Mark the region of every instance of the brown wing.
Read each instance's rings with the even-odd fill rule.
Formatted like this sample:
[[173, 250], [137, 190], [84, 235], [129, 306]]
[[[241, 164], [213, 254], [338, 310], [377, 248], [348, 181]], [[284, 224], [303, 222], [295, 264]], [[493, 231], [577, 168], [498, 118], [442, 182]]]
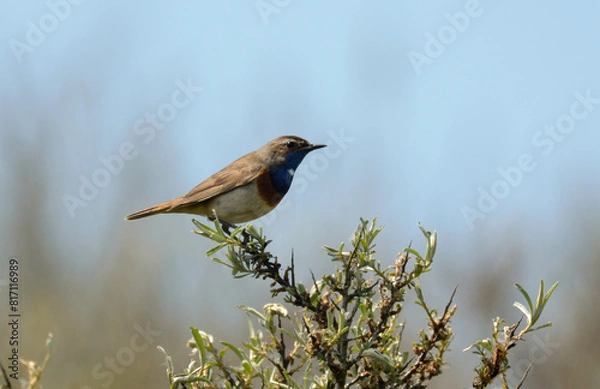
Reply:
[[264, 168], [264, 164], [253, 154], [248, 154], [236, 160], [229, 165], [200, 183], [185, 195], [181, 197], [177, 204], [171, 209], [177, 209], [188, 205], [206, 200], [220, 194], [230, 191], [235, 188], [245, 185], [256, 179]]

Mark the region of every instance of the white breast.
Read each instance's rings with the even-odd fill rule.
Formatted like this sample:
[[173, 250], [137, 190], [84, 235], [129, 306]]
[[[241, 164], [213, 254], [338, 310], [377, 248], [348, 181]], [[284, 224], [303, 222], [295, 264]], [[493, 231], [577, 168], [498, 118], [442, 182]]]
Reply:
[[258, 218], [266, 214], [272, 210], [259, 195], [255, 183], [251, 183], [235, 189], [210, 200], [207, 205], [210, 209], [214, 209], [220, 219], [232, 223], [244, 223]]

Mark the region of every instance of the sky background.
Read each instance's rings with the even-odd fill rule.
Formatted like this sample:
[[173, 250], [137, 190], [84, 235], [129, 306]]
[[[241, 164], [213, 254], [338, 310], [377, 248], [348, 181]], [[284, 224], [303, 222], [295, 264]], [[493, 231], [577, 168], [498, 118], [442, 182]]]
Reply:
[[[0, 180], [0, 261], [17, 258], [30, 275], [22, 275], [23, 302], [28, 318], [22, 329], [27, 357], [41, 359], [46, 332], [55, 332], [54, 374], [49, 366], [47, 387], [117, 387], [134, 381], [154, 365], [153, 387], [165, 387], [161, 354], [152, 346], [111, 381], [91, 376], [92, 368], [130, 339], [134, 326], [149, 321], [163, 332], [156, 343], [176, 354], [180, 370], [187, 364], [183, 346], [192, 324], [225, 339], [242, 335], [247, 323], [237, 305], [261, 306], [268, 298], [267, 286], [251, 280], [233, 280], [225, 269], [204, 258], [211, 243], [193, 234], [189, 216], [160, 216], [132, 223], [123, 222], [124, 215], [183, 194], [228, 163], [280, 135], [292, 134], [330, 146], [307, 156], [283, 205], [260, 221], [276, 255], [287, 259], [293, 248], [303, 280], [333, 271], [320, 246], [346, 242], [362, 216], [386, 226], [377, 246], [380, 260], [389, 264], [411, 240], [416, 248], [424, 247], [417, 223], [440, 234], [436, 268], [423, 283], [431, 285], [431, 301], [443, 307], [453, 288], [458, 285], [452, 372], [457, 387], [468, 387], [477, 358], [460, 350], [488, 334], [492, 317], [499, 315], [517, 321], [515, 281], [534, 291], [540, 279], [561, 283], [545, 317], [555, 323], [551, 337], [564, 349], [574, 345], [566, 338], [584, 328], [575, 311], [597, 312], [582, 301], [597, 294], [596, 271], [585, 272], [597, 259], [600, 183], [600, 67], [598, 3], [449, 1], [426, 5], [420, 2], [309, 2], [268, 0], [255, 2], [70, 2], [54, 0], [7, 3], [0, 27]], [[546, 369], [546, 387], [557, 387], [561, 371]], [[103, 184], [83, 198], [80, 191], [86, 180]], [[571, 351], [568, 360], [585, 367], [584, 356]], [[103, 161], [113, 161], [113, 172], [105, 174]], [[75, 343], [84, 352], [64, 350]], [[118, 332], [124, 339], [107, 344]], [[61, 366], [73, 373], [60, 375]], [[436, 384], [445, 388], [443, 375]]]

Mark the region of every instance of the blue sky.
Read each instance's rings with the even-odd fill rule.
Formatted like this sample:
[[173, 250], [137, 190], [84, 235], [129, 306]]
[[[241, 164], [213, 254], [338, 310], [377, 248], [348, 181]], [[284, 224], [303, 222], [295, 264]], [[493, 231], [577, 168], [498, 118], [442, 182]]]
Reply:
[[[452, 253], [465, 263], [440, 265], [472, 267], [469, 250], [509, 233], [527, 240], [528, 268], [537, 270], [528, 283], [533, 286], [539, 278], [570, 279], [558, 266], [569, 249], [562, 244], [575, 238], [576, 230], [564, 218], [598, 194], [600, 127], [599, 6], [597, 2], [520, 2], [454, 1], [431, 4], [420, 2], [311, 2], [266, 0], [262, 2], [97, 2], [88, 0], [78, 5], [61, 1], [13, 3], [0, 28], [0, 41], [5, 42], [0, 65], [3, 106], [20, 124], [18, 139], [35, 145], [43, 117], [45, 131], [52, 131], [48, 165], [41, 167], [52, 184], [47, 187], [47, 215], [56, 223], [57, 233], [75, 237], [86, 226], [113, 242], [125, 229], [142, 237], [170, 237], [179, 229], [184, 236], [191, 227], [188, 217], [176, 216], [121, 225], [123, 215], [180, 195], [239, 156], [282, 134], [297, 134], [315, 143], [330, 143], [330, 155], [318, 150], [307, 158], [298, 174], [307, 179], [287, 194], [288, 207], [265, 221], [265, 230], [282, 252], [310, 243], [315, 249], [299, 248], [300, 254], [318, 255], [320, 243], [332, 245], [347, 239], [360, 217], [377, 217], [387, 227], [380, 253], [391, 258], [411, 240], [419, 242], [418, 222], [440, 232], [441, 256]], [[64, 204], [65, 195], [77, 197], [82, 176], [91, 181], [105, 158], [121, 153], [123, 146], [129, 155], [91, 199], [71, 213]], [[171, 258], [198, 256], [198, 237], [176, 237], [165, 250]], [[90, 255], [75, 267], [95, 266], [102, 259], [87, 236], [68, 242], [66, 250], [90, 249]], [[148, 115], [164, 119], [151, 138], [142, 128], [149, 125]], [[310, 268], [322, 266], [323, 257], [306, 260]], [[467, 220], [464, 213], [476, 211], [478, 218]], [[182, 106], [173, 108], [174, 92]], [[449, 286], [466, 280], [446, 280]], [[12, 131], [6, 123], [0, 131]]]

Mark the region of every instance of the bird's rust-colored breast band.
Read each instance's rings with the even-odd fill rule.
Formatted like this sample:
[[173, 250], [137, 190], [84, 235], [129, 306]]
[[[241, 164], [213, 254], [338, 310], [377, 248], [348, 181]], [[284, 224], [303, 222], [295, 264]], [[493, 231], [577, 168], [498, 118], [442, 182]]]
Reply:
[[282, 199], [284, 195], [275, 191], [268, 169], [264, 169], [258, 176], [256, 181], [257, 185], [258, 192], [262, 200], [269, 206], [275, 208]]

